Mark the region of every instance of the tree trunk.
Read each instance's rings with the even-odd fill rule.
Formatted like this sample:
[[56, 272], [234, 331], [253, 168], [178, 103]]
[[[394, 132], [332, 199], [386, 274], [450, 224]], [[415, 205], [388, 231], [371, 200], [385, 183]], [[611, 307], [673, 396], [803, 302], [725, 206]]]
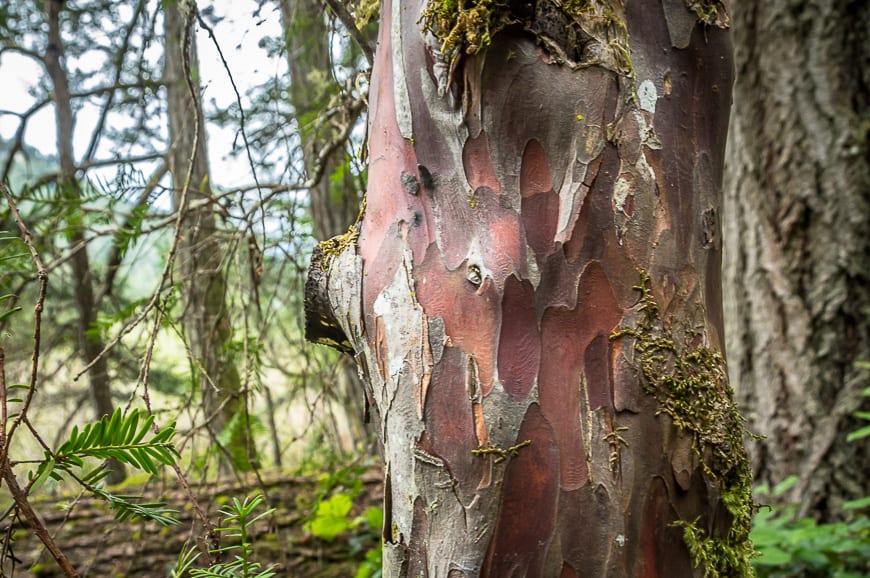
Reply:
[[743, 428], [732, 399], [722, 357], [719, 198], [731, 86], [731, 61], [726, 12], [719, 3], [685, 3], [557, 2], [546, 0], [525, 4], [410, 2], [383, 2], [381, 32], [371, 86], [369, 190], [361, 229], [318, 246], [308, 285], [309, 336], [353, 351], [367, 376], [386, 456], [384, 576], [748, 576], [749, 566], [750, 475], [742, 440]]
[[730, 371], [741, 405], [747, 409], [750, 429], [768, 438], [751, 446], [751, 458], [758, 481], [773, 484], [795, 474], [801, 480], [785, 498], [802, 503], [802, 512], [826, 519], [837, 518], [843, 501], [870, 495], [870, 444], [845, 442], [846, 434], [859, 426], [851, 414], [858, 408], [868, 375], [853, 364], [870, 357], [870, 126], [870, 7], [866, 2], [837, 2], [826, 0], [797, 3], [782, 1], [761, 2], [735, 1], [734, 19], [736, 55], [735, 113], [730, 133], [726, 187], [726, 301]]
[[223, 267], [226, 248], [219, 240], [213, 204], [202, 202], [211, 198], [203, 114], [199, 100], [198, 64], [190, 10], [181, 11], [178, 0], [169, 0], [164, 3], [165, 41], [166, 45], [164, 79], [166, 84], [171, 145], [169, 159], [176, 210], [185, 212], [179, 261], [184, 281], [184, 303], [183, 322], [189, 341], [195, 383], [201, 393], [204, 415], [214, 441], [225, 440], [220, 444], [226, 452], [219, 458], [223, 466], [231, 464], [242, 471], [249, 470], [256, 453], [250, 438], [244, 392], [233, 354], [231, 328], [226, 303], [227, 284]]
[[[70, 260], [74, 285], [73, 290], [77, 313], [77, 339], [84, 362], [92, 364], [88, 376], [96, 417], [111, 416], [114, 410], [106, 355], [101, 355], [105, 346], [99, 333], [93, 331], [97, 317], [98, 309], [94, 294], [94, 278], [90, 265], [82, 216], [78, 210], [74, 209], [68, 224], [68, 239], [75, 252]], [[74, 120], [67, 74], [65, 69], [62, 39], [60, 29], [60, 16], [63, 9], [64, 0], [47, 0], [46, 7], [49, 40], [44, 61], [51, 80], [55, 104], [58, 153], [60, 168], [57, 184], [61, 197], [74, 206], [81, 198], [80, 186], [76, 177], [76, 168], [73, 148]], [[126, 478], [123, 464], [114, 460], [109, 460], [109, 483], [119, 483]]]
[[[342, 233], [355, 221], [359, 211], [360, 196], [353, 175], [344, 165], [346, 153], [344, 146], [339, 146], [321, 161], [321, 151], [335, 144], [339, 131], [324, 116], [331, 99], [339, 90], [333, 76], [329, 32], [324, 21], [324, 6], [320, 0], [280, 0], [291, 79], [290, 98], [296, 115], [306, 171], [310, 176], [320, 170], [321, 177], [309, 191], [309, 202], [316, 238], [327, 239]], [[352, 360], [341, 358], [334, 398], [344, 409], [355, 442], [363, 441], [367, 436], [364, 420], [364, 390]], [[354, 118], [344, 118], [344, 122], [353, 122]]]

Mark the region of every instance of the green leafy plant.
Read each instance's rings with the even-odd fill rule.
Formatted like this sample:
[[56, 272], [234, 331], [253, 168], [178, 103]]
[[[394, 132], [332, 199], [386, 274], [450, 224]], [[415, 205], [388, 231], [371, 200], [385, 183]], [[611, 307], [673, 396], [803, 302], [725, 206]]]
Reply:
[[171, 578], [181, 578], [187, 576], [191, 578], [270, 578], [277, 575], [274, 564], [264, 568], [260, 563], [252, 560], [254, 551], [252, 531], [252, 525], [275, 512], [273, 507], [257, 513], [264, 501], [260, 494], [252, 498], [246, 498], [241, 501], [235, 498], [219, 512], [224, 516], [224, 525], [215, 530], [239, 542], [210, 551], [216, 555], [232, 555], [232, 560], [226, 563], [215, 563], [206, 568], [192, 568], [199, 556], [193, 545], [181, 553], [175, 568], [171, 574]]
[[99, 421], [86, 425], [81, 431], [74, 425], [68, 439], [54, 452], [45, 451], [43, 460], [35, 472], [30, 473], [29, 488], [32, 493], [48, 479], [62, 481], [65, 476], [71, 478], [90, 493], [106, 502], [115, 512], [119, 521], [135, 518], [150, 519], [162, 525], [171, 525], [179, 523], [173, 516], [176, 511], [166, 508], [164, 502], [144, 502], [137, 496], [111, 494], [104, 487], [104, 480], [109, 473], [102, 464], [85, 472], [86, 458], [94, 458], [102, 460], [113, 459], [153, 475], [159, 474], [159, 465], [175, 465], [178, 454], [172, 442], [175, 432], [174, 422], [153, 434], [154, 416], [134, 408], [125, 417], [119, 407], [111, 416], [105, 416]]
[[383, 552], [382, 547], [378, 547], [367, 550], [365, 558], [358, 569], [355, 578], [382, 578], [382, 564], [383, 566], [382, 555]]
[[378, 507], [366, 508], [363, 516], [367, 525], [368, 533], [361, 536], [357, 541], [352, 543], [352, 554], [364, 547], [368, 547], [364, 558], [357, 571], [354, 578], [381, 578], [383, 563], [382, 559], [383, 551], [381, 537], [384, 516], [383, 509]]
[[[750, 537], [760, 555], [752, 561], [760, 578], [793, 578], [803, 577], [858, 578], [865, 577], [870, 569], [870, 518], [861, 515], [851, 522], [820, 524], [812, 518], [797, 518], [798, 505], [790, 504], [778, 508], [764, 507], [756, 514]], [[755, 490], [757, 495], [779, 497], [789, 490], [798, 480], [797, 476], [792, 476], [770, 490], [764, 485]]]
[[[755, 516], [750, 537], [760, 555], [752, 561], [760, 578], [862, 578], [870, 575], [870, 516], [856, 511], [870, 507], [870, 496], [844, 503], [843, 510], [855, 512], [850, 521], [820, 524], [814, 518], [797, 518], [798, 504], [788, 504], [777, 509], [763, 506]], [[761, 496], [781, 497], [798, 482], [798, 476], [791, 476], [773, 488], [762, 486], [756, 489], [756, 495]], [[870, 437], [870, 425], [866, 425], [848, 434], [847, 443]], [[854, 415], [860, 419], [870, 422], [870, 412], [858, 411]], [[855, 365], [864, 368], [870, 368], [870, 363], [862, 362]], [[870, 386], [863, 391], [864, 397], [870, 397]]]
[[315, 536], [330, 541], [334, 540], [340, 534], [352, 528], [352, 523], [348, 516], [352, 507], [352, 499], [348, 494], [338, 493], [325, 500], [318, 502], [313, 518], [305, 524], [305, 528]]
[[[850, 442], [866, 438], [870, 435], [870, 423], [848, 434], [847, 441]], [[865, 421], [870, 422], [870, 413], [866, 411], [858, 411], [854, 413], [855, 417]], [[858, 362], [854, 365], [859, 368], [870, 369], [870, 362]], [[866, 398], [870, 398], [870, 387], [867, 387], [863, 390], [862, 395]]]
[[316, 537], [329, 541], [335, 540], [338, 536], [347, 532], [354, 532], [349, 541], [351, 554], [356, 555], [365, 550], [366, 554], [356, 573], [356, 578], [380, 578], [382, 570], [382, 547], [380, 539], [380, 533], [383, 526], [383, 509], [378, 507], [369, 507], [359, 516], [352, 516], [353, 497], [348, 493], [340, 492], [334, 494], [327, 499], [320, 499], [316, 505], [315, 512], [311, 519], [305, 524], [305, 528]]

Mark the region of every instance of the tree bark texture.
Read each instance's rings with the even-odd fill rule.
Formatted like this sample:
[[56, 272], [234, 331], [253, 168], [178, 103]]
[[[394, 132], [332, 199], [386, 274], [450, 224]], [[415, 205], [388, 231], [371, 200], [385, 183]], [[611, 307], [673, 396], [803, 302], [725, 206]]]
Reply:
[[[71, 246], [75, 248], [70, 261], [74, 284], [73, 293], [77, 311], [77, 339], [80, 352], [85, 363], [91, 364], [88, 376], [96, 417], [111, 416], [114, 410], [106, 355], [102, 355], [105, 345], [98, 332], [93, 332], [97, 318], [98, 309], [94, 291], [94, 277], [87, 249], [88, 244], [81, 215], [74, 209], [68, 227], [68, 237]], [[60, 24], [64, 1], [60, 0], [49, 0], [46, 5], [49, 42], [44, 59], [45, 65], [51, 79], [54, 99], [57, 131], [57, 143], [60, 168], [57, 184], [60, 197], [74, 205], [82, 198], [80, 186], [77, 179], [73, 143], [75, 122], [67, 74], [65, 66]], [[109, 482], [118, 483], [125, 479], [124, 465], [114, 460], [110, 460]]]
[[327, 298], [331, 314], [320, 320], [327, 340], [352, 349], [366, 379], [385, 454], [384, 576], [748, 576], [749, 476], [742, 441], [742, 421], [734, 408], [722, 358], [719, 202], [731, 83], [730, 44], [724, 7], [711, 3], [557, 3], [544, 0], [504, 9], [489, 2], [466, 2], [452, 20], [447, 3], [385, 1], [381, 8], [381, 30], [370, 94], [369, 188], [362, 227], [321, 246], [312, 264], [312, 281]]
[[243, 470], [249, 469], [256, 452], [249, 438], [241, 379], [233, 356], [231, 327], [226, 302], [227, 283], [224, 270], [227, 247], [221, 242], [212, 203], [202, 203], [210, 199], [211, 193], [203, 115], [199, 99], [198, 65], [191, 17], [175, 0], [164, 2], [165, 41], [166, 45], [164, 79], [166, 83], [170, 137], [169, 165], [172, 178], [176, 210], [184, 212], [179, 260], [184, 282], [184, 298], [183, 322], [189, 340], [195, 383], [201, 392], [203, 409], [209, 432], [216, 437], [228, 427], [232, 427], [225, 449], [232, 455], [220, 458], [230, 457], [234, 466]]
[[870, 495], [870, 444], [846, 442], [846, 434], [860, 426], [852, 414], [859, 407], [869, 374], [853, 364], [870, 359], [870, 126], [870, 6], [865, 2], [753, 2], [735, 1], [734, 16], [736, 73], [735, 108], [728, 149], [725, 206], [728, 225], [725, 230], [728, 343], [731, 376], [741, 405], [747, 410], [750, 429], [768, 438], [751, 446], [750, 456], [759, 481], [774, 484], [793, 474], [801, 480], [785, 498], [802, 502], [802, 513], [829, 519], [840, 515], [843, 501]]

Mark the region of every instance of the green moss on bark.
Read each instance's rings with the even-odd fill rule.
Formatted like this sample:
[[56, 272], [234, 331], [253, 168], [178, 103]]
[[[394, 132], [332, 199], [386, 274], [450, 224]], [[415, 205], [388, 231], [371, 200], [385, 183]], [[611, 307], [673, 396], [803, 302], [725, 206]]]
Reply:
[[700, 21], [707, 25], [716, 26], [722, 28], [728, 28], [730, 25], [730, 18], [724, 3], [720, 0], [687, 0], [688, 7], [696, 13]]
[[569, 64], [573, 67], [599, 65], [630, 76], [632, 69], [629, 52], [628, 34], [621, 0], [540, 0], [536, 3], [516, 3], [509, 0], [430, 0], [420, 19], [423, 30], [433, 35], [440, 44], [441, 59], [452, 62], [462, 54], [476, 54], [490, 45], [496, 33], [508, 26], [516, 25], [535, 35], [541, 45], [551, 56], [552, 62]]
[[441, 51], [443, 55], [453, 55], [463, 51], [468, 54], [475, 54], [490, 44], [492, 35], [511, 21], [511, 10], [509, 2], [505, 0], [431, 0], [421, 18], [424, 29], [429, 31], [442, 42]]
[[722, 504], [732, 517], [730, 528], [724, 536], [709, 535], [695, 522], [681, 521], [676, 524], [684, 529], [684, 538], [697, 566], [703, 568], [705, 578], [755, 576], [750, 562], [754, 555], [754, 549], [749, 539], [753, 506], [751, 487], [752, 476], [744, 446], [745, 421], [737, 409], [732, 389], [728, 382], [725, 361], [721, 354], [704, 346], [694, 347], [675, 341], [671, 331], [661, 320], [659, 307], [651, 293], [648, 274], [642, 270], [640, 284], [634, 287], [641, 295], [638, 307], [640, 317], [634, 327], [620, 329], [612, 335], [612, 339], [630, 337], [643, 379], [645, 391], [659, 403], [659, 413], [667, 414], [677, 428], [692, 433], [693, 446], [706, 475], [718, 484]]

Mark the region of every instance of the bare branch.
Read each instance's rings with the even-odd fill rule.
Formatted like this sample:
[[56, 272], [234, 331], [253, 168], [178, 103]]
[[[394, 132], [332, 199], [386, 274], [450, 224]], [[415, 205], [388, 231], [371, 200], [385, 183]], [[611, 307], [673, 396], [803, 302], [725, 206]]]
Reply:
[[112, 249], [107, 261], [107, 273], [102, 287], [95, 301], [99, 304], [104, 297], [112, 293], [115, 278], [121, 263], [121, 245], [119, 236], [129, 225], [129, 219], [139, 209], [147, 204], [156, 185], [168, 171], [168, 165], [164, 162], [152, 175], [147, 184], [139, 196], [130, 213], [126, 221], [120, 226], [113, 242]]
[[[53, 98], [49, 96], [38, 101], [25, 111], [20, 113], [8, 110], [0, 110], [0, 115], [9, 115], [18, 116], [20, 120], [19, 126], [14, 137], [13, 142], [0, 175], [0, 181], [7, 181], [15, 157], [22, 149], [27, 124], [32, 116], [48, 105], [54, 102]], [[128, 90], [136, 88], [156, 88], [162, 85], [162, 82], [150, 81], [149, 82], [126, 84], [117, 84], [95, 88], [87, 91], [69, 94], [70, 99], [82, 99], [100, 95], [117, 90]]]
[[30, 525], [34, 532], [41, 540], [67, 577], [72, 578], [79, 578], [79, 574], [73, 567], [65, 555], [60, 549], [44, 524], [30, 504], [25, 493], [19, 485], [16, 478], [9, 465], [5, 460], [0, 463], [0, 474], [5, 481], [15, 502], [16, 506]]
[[29, 250], [36, 268], [39, 281], [39, 289], [36, 304], [34, 310], [35, 314], [31, 370], [27, 393], [18, 415], [8, 430], [6, 428], [6, 422], [0, 423], [0, 427], [5, 433], [5, 442], [0, 450], [0, 465], [4, 464], [8, 458], [8, 449], [12, 438], [16, 430], [25, 418], [36, 390], [40, 351], [42, 315], [48, 282], [48, 274], [33, 243], [31, 234], [23, 221], [12, 196], [5, 184], [0, 181], [0, 189], [5, 197], [15, 220], [21, 232], [23, 239]]
[[[130, 164], [165, 159], [167, 153], [161, 152], [156, 152], [133, 157], [114, 159], [108, 159], [88, 160], [76, 166], [76, 171], [85, 171], [92, 168], [97, 168], [115, 165]], [[28, 185], [33, 188], [38, 188], [61, 178], [61, 171], [57, 171], [44, 174]]]
[[10, 40], [5, 40], [0, 48], [0, 55], [6, 52], [15, 53], [25, 56], [34, 60], [44, 66], [45, 62], [41, 54], [35, 51], [26, 48], [17, 44]]
[[101, 111], [100, 117], [94, 131], [86, 153], [83, 160], [86, 162], [90, 161], [94, 155], [102, 133], [108, 113], [112, 105], [120, 79], [123, 67], [125, 57], [127, 53], [131, 36], [136, 24], [144, 10], [145, 4], [145, 0], [139, 0], [128, 25], [125, 30], [121, 46], [116, 55], [113, 85], [108, 92], [105, 103]]
[[349, 12], [344, 4], [341, 0], [323, 0], [327, 6], [333, 10], [337, 17], [342, 23], [359, 46], [363, 53], [370, 68], [373, 64], [374, 59], [372, 47], [366, 40], [354, 21], [353, 17]]

